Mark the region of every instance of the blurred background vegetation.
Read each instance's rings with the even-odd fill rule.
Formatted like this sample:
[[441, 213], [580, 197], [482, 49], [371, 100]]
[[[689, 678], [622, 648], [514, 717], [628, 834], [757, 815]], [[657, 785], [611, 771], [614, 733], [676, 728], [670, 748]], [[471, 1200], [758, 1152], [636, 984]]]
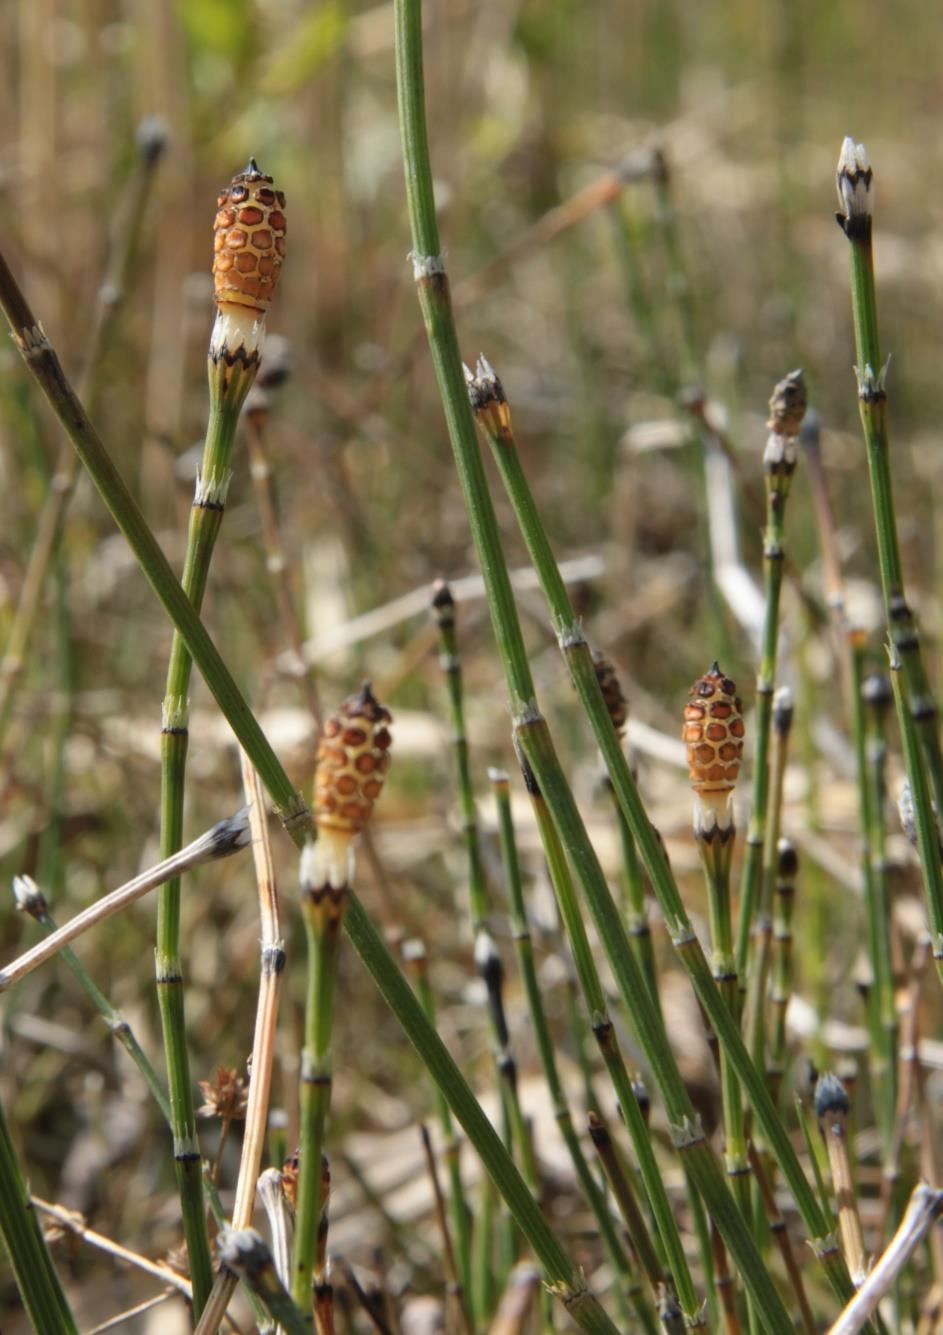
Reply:
[[[846, 572], [873, 627], [875, 562], [855, 395], [846, 246], [834, 222], [834, 165], [844, 133], [866, 140], [875, 169], [881, 330], [892, 360], [892, 421], [905, 565], [936, 662], [941, 305], [943, 191], [936, 188], [941, 91], [935, 14], [925, 3], [632, 0], [435, 0], [426, 6], [427, 93], [442, 226], [467, 361], [483, 350], [505, 381], [523, 454], [561, 557], [596, 556], [600, 573], [578, 591], [590, 637], [617, 661], [635, 719], [675, 738], [688, 685], [717, 653], [751, 702], [755, 652], [740, 620], [712, 593], [699, 446], [678, 411], [678, 394], [696, 381], [725, 406], [742, 477], [758, 487], [766, 400], [776, 379], [802, 364], [819, 415]], [[94, 418], [172, 560], [180, 561], [206, 407], [204, 356], [211, 320], [211, 228], [217, 191], [252, 153], [288, 194], [289, 254], [268, 329], [288, 339], [294, 367], [269, 426], [287, 556], [324, 702], [332, 707], [368, 674], [398, 720], [396, 761], [375, 832], [388, 886], [364, 864], [365, 896], [393, 937], [423, 926], [443, 1004], [442, 1029], [474, 1080], [488, 1087], [487, 1037], [476, 1016], [444, 699], [423, 597], [338, 648], [337, 632], [359, 615], [476, 567], [411, 283], [395, 102], [391, 6], [290, 0], [188, 0], [134, 6], [109, 0], [8, 0], [0, 6], [0, 220], [5, 251], [71, 373], [78, 372], [142, 117], [161, 116], [169, 134]], [[19, 871], [40, 875], [61, 919], [156, 857], [160, 703], [170, 632], [97, 498], [83, 485], [75, 501], [0, 761], [0, 881]], [[0, 1031], [0, 1085], [37, 1193], [84, 1211], [98, 1229], [155, 1256], [179, 1240], [169, 1142], [139, 1084], [63, 969], [51, 965], [5, 1000]], [[205, 612], [214, 634], [300, 786], [310, 782], [312, 732], [275, 608], [244, 450], [240, 452]], [[243, 1063], [250, 1047], [259, 948], [252, 875], [245, 859], [191, 877], [185, 900], [188, 1018], [196, 1077]], [[356, 959], [344, 958], [333, 1140], [374, 1156], [378, 1137], [429, 1113], [425, 1083]], [[786, 832], [824, 831], [841, 863], [856, 857], [850, 759], [831, 651], [789, 591], [784, 610], [803, 715]], [[0, 641], [6, 637], [59, 441], [10, 344], [0, 351]], [[862, 923], [856, 899], [818, 867], [799, 915], [802, 993], [851, 1025], [862, 1023], [854, 977]], [[79, 953], [159, 1062], [159, 1027], [152, 978], [152, 904], [146, 901], [84, 942]], [[694, 318], [686, 337], [654, 185], [643, 179], [553, 237], [527, 231], [634, 151], [658, 146], [666, 156]], [[608, 865], [617, 851], [589, 747], [538, 597], [521, 595], [540, 687]], [[503, 688], [482, 603], [460, 605], [475, 774], [487, 825], [486, 764], [511, 765]], [[195, 681], [188, 825], [192, 835], [240, 804], [237, 763], [207, 691]], [[285, 996], [276, 1098], [292, 1119], [301, 1004], [292, 850], [277, 838], [292, 979]], [[642, 756], [642, 781], [681, 872], [695, 869], [687, 790], [677, 766]], [[137, 1294], [136, 1281], [87, 1250], [58, 1251], [85, 1326]], [[801, 465], [786, 530], [790, 555], [808, 592], [824, 598], [811, 507]], [[383, 1231], [340, 1162], [338, 1191], [349, 1190], [350, 1254], [362, 1261]], [[678, 983], [679, 1034], [693, 1080], [711, 1080], [695, 1013]], [[10, 903], [0, 914], [3, 960], [34, 939]], [[756, 513], [743, 506], [741, 536], [747, 566], [759, 568]], [[13, 1284], [0, 1270], [0, 1326], [16, 1330]], [[500, 497], [513, 564], [523, 551]], [[488, 282], [466, 283], [513, 249]], [[534, 1068], [521, 1032], [521, 1068]], [[536, 848], [522, 809], [523, 844]]]

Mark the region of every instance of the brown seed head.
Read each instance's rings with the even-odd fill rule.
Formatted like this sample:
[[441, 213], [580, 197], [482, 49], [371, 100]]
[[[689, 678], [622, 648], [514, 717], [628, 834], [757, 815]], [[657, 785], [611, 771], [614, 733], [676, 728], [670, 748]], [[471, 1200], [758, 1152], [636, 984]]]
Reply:
[[798, 436], [807, 406], [807, 392], [802, 367], [791, 372], [775, 385], [769, 403], [770, 418], [766, 424], [769, 430], [778, 434], [793, 436]]
[[716, 662], [707, 673], [696, 681], [690, 691], [691, 700], [685, 706], [682, 736], [687, 748], [687, 760], [692, 787], [701, 800], [714, 802], [727, 798], [735, 786], [739, 773], [743, 748], [744, 728], [741, 703], [734, 682], [724, 676]]
[[212, 1081], [198, 1081], [205, 1103], [196, 1111], [199, 1117], [219, 1117], [228, 1121], [245, 1119], [248, 1095], [247, 1081], [234, 1069], [219, 1065]]
[[593, 650], [592, 657], [595, 673], [608, 712], [616, 732], [621, 736], [624, 730], [628, 717], [628, 709], [615, 668], [608, 658], [599, 651]]
[[273, 297], [284, 257], [286, 229], [284, 193], [274, 188], [273, 178], [262, 173], [253, 158], [248, 165], [218, 196], [218, 210], [214, 222], [214, 255], [213, 268], [215, 299], [220, 306], [228, 304], [253, 308], [264, 314]]
[[365, 683], [360, 691], [346, 700], [336, 715], [327, 720], [319, 746], [315, 775], [314, 814], [319, 833], [330, 832], [351, 838], [360, 833], [370, 817], [390, 763], [391, 736], [386, 725], [392, 721], [390, 713], [373, 696], [369, 683]]

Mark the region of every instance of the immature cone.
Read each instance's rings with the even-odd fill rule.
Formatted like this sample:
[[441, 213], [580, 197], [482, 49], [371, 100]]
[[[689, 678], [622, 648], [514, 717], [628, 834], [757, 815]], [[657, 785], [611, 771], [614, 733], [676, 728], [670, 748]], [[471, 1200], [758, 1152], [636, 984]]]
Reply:
[[[261, 172], [253, 157], [245, 170], [234, 177], [230, 185], [220, 192], [214, 224], [214, 295], [218, 309], [210, 346], [211, 363], [222, 361], [230, 365], [238, 360], [250, 368], [258, 365], [265, 328], [265, 315], [273, 297], [286, 250], [285, 194], [275, 189], [273, 179]], [[239, 392], [244, 395], [249, 386], [248, 382]]]
[[365, 682], [360, 691], [346, 700], [337, 713], [326, 721], [318, 751], [315, 774], [313, 813], [319, 838], [305, 853], [309, 863], [303, 870], [301, 878], [312, 886], [347, 887], [351, 844], [369, 820], [390, 763], [391, 736], [387, 726], [392, 716], [373, 696], [369, 683]]
[[213, 268], [215, 299], [220, 306], [230, 304], [252, 308], [264, 314], [274, 294], [285, 252], [286, 219], [284, 193], [274, 188], [273, 178], [261, 172], [253, 157], [247, 167], [218, 195], [218, 210], [214, 223], [214, 257]]
[[775, 504], [784, 501], [790, 488], [798, 457], [798, 442], [802, 423], [807, 407], [807, 393], [803, 372], [801, 368], [791, 372], [775, 385], [769, 404], [770, 415], [767, 425], [770, 432], [763, 458], [765, 480], [768, 494]]
[[685, 707], [682, 737], [686, 744], [690, 780], [697, 799], [696, 826], [699, 836], [709, 838], [715, 829], [731, 831], [730, 798], [738, 777], [742, 758], [744, 731], [741, 700], [737, 695], [735, 683], [723, 674], [716, 661], [707, 673], [696, 681], [690, 691], [691, 699]]

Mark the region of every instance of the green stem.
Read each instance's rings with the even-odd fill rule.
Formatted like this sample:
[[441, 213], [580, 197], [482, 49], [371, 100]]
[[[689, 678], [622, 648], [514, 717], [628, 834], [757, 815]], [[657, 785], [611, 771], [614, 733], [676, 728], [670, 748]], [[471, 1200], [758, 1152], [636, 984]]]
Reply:
[[[726, 827], [718, 823], [709, 830], [702, 828], [699, 816], [695, 820], [695, 831], [707, 888], [712, 951], [711, 962], [714, 980], [733, 1017], [737, 1020], [739, 1012], [739, 989], [734, 955], [730, 895], [730, 871], [735, 839], [735, 827], [731, 817]], [[752, 1223], [750, 1201], [750, 1173], [742, 1096], [736, 1073], [725, 1050], [719, 1053], [724, 1138], [724, 1162], [735, 1197], [746, 1222]]]
[[315, 1252], [322, 1209], [321, 1190], [325, 1129], [331, 1096], [331, 1041], [340, 935], [348, 889], [337, 890], [327, 885], [315, 886], [306, 882], [303, 872], [302, 909], [308, 952], [308, 976], [305, 1013], [305, 1034], [300, 1073], [300, 1163], [295, 1218], [295, 1245], [292, 1275], [292, 1297], [303, 1313], [312, 1311], [312, 1285], [317, 1267]]
[[[178, 877], [159, 890], [155, 962], [174, 1136], [174, 1157], [194, 1294], [194, 1313], [198, 1318], [212, 1287], [212, 1268], [203, 1197], [201, 1168], [186, 1039], [182, 963], [179, 950], [181, 883]], [[223, 519], [230, 461], [241, 406], [254, 378], [258, 356], [235, 360], [224, 351], [211, 353], [208, 363], [211, 404], [202, 460], [191, 513], [181, 587], [198, 614], [202, 605], [212, 556]], [[188, 737], [189, 693], [193, 659], [180, 632], [174, 631], [162, 710], [160, 832], [161, 857], [170, 856], [182, 846]]]
[[742, 876], [735, 960], [741, 988], [745, 986], [750, 939], [761, 889], [769, 779], [768, 756], [778, 645], [780, 596], [783, 570], [782, 527], [783, 511], [781, 506], [773, 506], [768, 492], [766, 528], [763, 559], [765, 602], [760, 656], [756, 684], [755, 735], [751, 813], [746, 840], [746, 851]]
[[873, 962], [878, 1021], [882, 1036], [883, 1069], [878, 1080], [885, 1153], [889, 1150], [893, 1136], [896, 1113], [898, 1078], [898, 1024], [893, 971], [892, 944], [893, 925], [886, 850], [886, 825], [885, 821], [887, 744], [885, 730], [886, 707], [890, 703], [887, 678], [882, 674], [873, 674], [865, 679], [862, 690], [865, 712], [865, 759], [869, 798], [868, 858], [870, 875], [868, 887], [872, 895], [875, 943]]
[[[924, 666], [916, 620], [907, 601], [900, 555], [893, 494], [890, 447], [886, 419], [887, 411], [886, 366], [882, 366], [878, 329], [870, 205], [863, 214], [845, 220], [844, 226], [850, 245], [852, 306], [856, 348], [859, 410], [865, 441], [887, 631], [906, 681], [906, 698], [920, 742], [937, 811], [943, 811], [943, 763], [938, 726], [937, 707]], [[907, 769], [916, 801], [915, 775]]]
[[768, 1072], [773, 1096], [778, 1100], [785, 1069], [787, 1045], [786, 1016], [793, 980], [793, 935], [792, 928], [798, 860], [792, 844], [786, 840], [779, 840], [773, 928], [773, 977], [771, 993], [772, 1026]]
[[78, 1335], [78, 1330], [51, 1259], [31, 1201], [28, 1186], [21, 1172], [2, 1106], [0, 1106], [0, 1230], [26, 1312], [35, 1331], [50, 1335]]

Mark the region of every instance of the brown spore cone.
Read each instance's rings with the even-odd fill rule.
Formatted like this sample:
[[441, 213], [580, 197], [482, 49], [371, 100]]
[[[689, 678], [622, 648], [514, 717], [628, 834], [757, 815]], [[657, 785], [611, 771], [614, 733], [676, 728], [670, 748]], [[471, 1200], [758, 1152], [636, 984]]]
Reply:
[[744, 727], [741, 702], [734, 682], [723, 674], [716, 661], [707, 673], [696, 681], [690, 689], [691, 698], [685, 707], [682, 736], [687, 748], [687, 761], [691, 784], [698, 797], [705, 799], [726, 797], [733, 789], [739, 775], [743, 751]]
[[285, 194], [275, 188], [273, 178], [261, 172], [253, 158], [248, 165], [218, 196], [218, 209], [214, 222], [214, 293], [217, 303], [249, 307], [264, 313], [274, 295], [285, 252], [286, 237]]

